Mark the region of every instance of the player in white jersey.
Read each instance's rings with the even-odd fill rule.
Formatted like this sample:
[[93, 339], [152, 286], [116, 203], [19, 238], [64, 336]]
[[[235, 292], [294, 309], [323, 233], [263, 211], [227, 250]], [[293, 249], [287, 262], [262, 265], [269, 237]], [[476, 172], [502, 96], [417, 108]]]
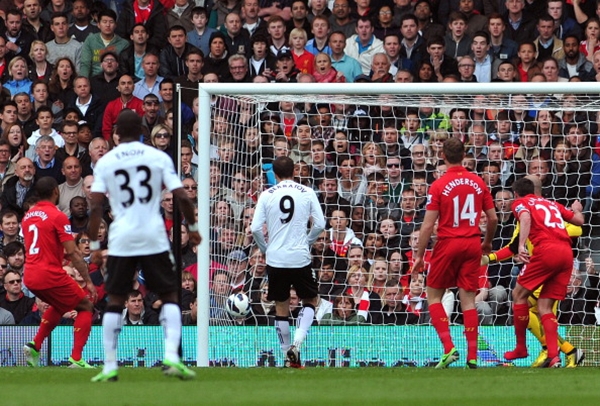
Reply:
[[178, 198], [182, 212], [188, 224], [190, 242], [197, 245], [201, 240], [195, 219], [193, 202], [186, 195], [170, 157], [162, 151], [139, 142], [139, 136], [142, 132], [141, 119], [133, 110], [123, 110], [117, 119], [116, 128], [120, 144], [101, 158], [94, 169], [94, 181], [91, 188], [91, 213], [89, 231], [92, 260], [96, 263], [101, 263], [100, 245], [97, 239], [98, 231], [103, 212], [102, 205], [104, 195], [108, 195], [114, 219], [110, 226], [109, 233], [106, 290], [108, 294], [108, 302], [103, 319], [103, 339], [105, 358], [103, 371], [92, 379], [93, 382], [116, 381], [118, 377], [116, 354], [118, 336], [121, 330], [121, 315], [126, 296], [132, 288], [133, 275], [138, 265], [142, 268], [148, 289], [158, 294], [163, 303], [160, 313], [160, 320], [165, 333], [165, 356], [163, 362], [163, 372], [167, 375], [188, 379], [193, 378], [196, 374], [181, 362], [178, 350], [181, 334], [181, 316], [177, 293], [178, 289], [173, 257], [163, 220], [159, 211], [163, 185]]
[[[266, 254], [267, 273], [269, 281], [268, 300], [274, 300], [276, 305], [275, 327], [283, 350], [286, 354], [286, 367], [301, 368], [299, 348], [304, 340], [313, 321], [316, 305], [318, 301], [318, 285], [316, 276], [311, 268], [310, 248], [325, 227], [325, 220], [316, 193], [310, 188], [293, 181], [294, 162], [288, 157], [279, 157], [273, 163], [273, 169], [278, 183], [261, 194], [258, 201], [251, 227], [254, 239], [262, 252]], [[298, 296], [302, 301], [302, 309], [299, 316], [293, 343], [290, 342], [289, 316], [290, 312], [289, 306], [290, 290], [291, 285], [295, 288]], [[263, 233], [263, 226], [267, 224], [268, 244]], [[312, 224], [309, 233], [306, 228], [310, 220]]]

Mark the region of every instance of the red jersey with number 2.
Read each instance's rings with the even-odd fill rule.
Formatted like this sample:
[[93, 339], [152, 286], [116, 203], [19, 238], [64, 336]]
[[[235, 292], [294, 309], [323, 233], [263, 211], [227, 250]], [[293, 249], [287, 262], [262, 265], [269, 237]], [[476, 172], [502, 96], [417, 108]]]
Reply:
[[438, 238], [467, 237], [480, 236], [479, 221], [482, 212], [494, 208], [492, 196], [482, 179], [461, 166], [449, 168], [445, 174], [433, 183], [429, 191], [426, 208], [428, 210], [434, 210], [439, 212], [438, 230], [437, 232]]
[[66, 273], [62, 268], [64, 255], [63, 242], [74, 239], [69, 221], [66, 215], [59, 210], [56, 206], [47, 201], [40, 201], [25, 214], [22, 224], [24, 238], [26, 258], [24, 271], [27, 286], [36, 289], [52, 288], [54, 282], [59, 281]]
[[565, 242], [570, 245], [571, 240], [565, 227], [564, 222], [572, 219], [574, 215], [573, 211], [568, 210], [562, 205], [534, 195], [528, 195], [514, 201], [512, 207], [513, 213], [518, 220], [523, 213], [528, 212], [531, 218], [531, 226], [529, 235], [529, 239], [534, 247], [544, 244], [556, 242]]

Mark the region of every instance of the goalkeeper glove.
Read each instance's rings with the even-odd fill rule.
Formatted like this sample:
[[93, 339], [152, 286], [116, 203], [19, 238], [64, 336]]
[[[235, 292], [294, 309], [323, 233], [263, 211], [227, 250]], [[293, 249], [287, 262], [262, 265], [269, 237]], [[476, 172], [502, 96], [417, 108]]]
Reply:
[[497, 257], [495, 253], [491, 253], [488, 255], [482, 255], [482, 256], [480, 264], [482, 266], [487, 265], [491, 262], [495, 262], [497, 261]]

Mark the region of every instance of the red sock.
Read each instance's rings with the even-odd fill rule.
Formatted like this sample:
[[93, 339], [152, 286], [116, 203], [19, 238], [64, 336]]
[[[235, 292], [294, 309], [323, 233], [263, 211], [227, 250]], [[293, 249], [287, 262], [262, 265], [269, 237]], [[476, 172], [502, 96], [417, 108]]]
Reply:
[[463, 311], [463, 319], [465, 331], [464, 330], [465, 337], [467, 341], [468, 347], [467, 361], [473, 360], [477, 360], [478, 328], [478, 314], [476, 309], [469, 310]]
[[429, 306], [429, 310], [432, 324], [436, 330], [437, 333], [444, 347], [444, 353], [450, 352], [454, 346], [450, 333], [449, 328], [449, 324], [447, 315], [441, 303], [436, 303]]
[[515, 331], [517, 344], [515, 349], [522, 350], [526, 350], [526, 333], [527, 327], [529, 323], [529, 308], [528, 304], [515, 304], [513, 307], [513, 320]]
[[33, 340], [37, 351], [39, 351], [45, 339], [50, 335], [53, 330], [59, 323], [62, 315], [57, 312], [51, 305], [44, 313], [42, 316], [41, 322], [37, 333]]
[[546, 338], [546, 345], [548, 352], [548, 360], [558, 356], [558, 324], [555, 315], [551, 313], [542, 315], [541, 320], [542, 324]]
[[84, 347], [90, 334], [93, 314], [88, 311], [80, 311], [75, 319], [74, 324], [74, 342], [72, 351], [71, 356], [74, 360], [79, 361], [82, 356], [83, 347]]
[[524, 358], [528, 356], [526, 341], [526, 332], [529, 321], [529, 308], [528, 304], [513, 304], [513, 322], [515, 330], [516, 340], [516, 348], [512, 351], [505, 352], [505, 359], [512, 360], [520, 358]]

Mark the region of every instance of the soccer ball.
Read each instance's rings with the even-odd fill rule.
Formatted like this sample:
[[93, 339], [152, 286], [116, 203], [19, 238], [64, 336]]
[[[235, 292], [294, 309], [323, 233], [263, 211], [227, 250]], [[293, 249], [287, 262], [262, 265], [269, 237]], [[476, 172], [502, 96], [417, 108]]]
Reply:
[[226, 302], [226, 311], [234, 318], [243, 318], [247, 316], [251, 309], [250, 299], [245, 294], [241, 293], [237, 293], [229, 296]]

